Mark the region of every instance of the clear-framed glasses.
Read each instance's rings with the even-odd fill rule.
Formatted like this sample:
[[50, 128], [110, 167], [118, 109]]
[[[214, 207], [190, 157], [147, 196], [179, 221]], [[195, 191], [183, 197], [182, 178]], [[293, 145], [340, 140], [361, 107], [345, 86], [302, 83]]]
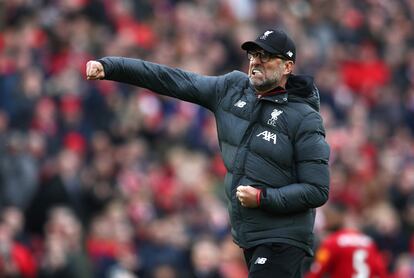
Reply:
[[268, 52], [264, 51], [247, 51], [247, 57], [249, 61], [251, 61], [256, 58], [259, 57], [259, 60], [263, 63], [265, 63], [269, 61], [274, 58], [278, 58], [284, 60], [285, 60], [285, 58], [281, 56], [276, 54], [272, 54]]

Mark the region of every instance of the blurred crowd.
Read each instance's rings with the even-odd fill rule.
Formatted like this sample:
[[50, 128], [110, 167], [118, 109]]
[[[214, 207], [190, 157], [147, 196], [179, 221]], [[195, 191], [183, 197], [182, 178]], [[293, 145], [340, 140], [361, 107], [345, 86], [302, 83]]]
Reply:
[[[394, 278], [414, 277], [414, 1], [407, 0], [52, 0], [2, 0], [0, 8], [0, 277], [49, 277], [240, 278], [248, 276], [241, 250], [232, 243], [222, 184], [224, 170], [217, 143], [215, 122], [211, 113], [195, 105], [156, 95], [148, 90], [108, 81], [85, 81], [86, 61], [104, 56], [125, 56], [145, 59], [208, 75], [219, 75], [236, 69], [246, 71], [248, 62], [239, 44], [257, 36], [264, 28], [277, 26], [286, 30], [296, 42], [298, 52], [295, 73], [313, 75], [320, 90], [323, 116], [331, 149], [331, 185], [330, 202], [346, 203], [352, 223], [374, 238], [383, 253]], [[326, 234], [323, 208], [318, 210], [315, 232], [316, 245]]]

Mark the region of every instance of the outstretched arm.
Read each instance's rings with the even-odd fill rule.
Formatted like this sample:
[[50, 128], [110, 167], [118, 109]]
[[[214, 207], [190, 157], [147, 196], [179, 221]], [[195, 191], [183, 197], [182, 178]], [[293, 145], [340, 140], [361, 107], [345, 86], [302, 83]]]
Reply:
[[226, 76], [212, 77], [214, 76], [205, 76], [175, 68], [153, 63], [138, 59], [118, 57], [107, 57], [94, 61], [87, 62], [86, 75], [88, 80], [95, 80], [106, 79], [130, 84], [149, 89], [157, 93], [173, 97], [198, 104], [213, 110], [218, 104], [225, 89], [225, 84]]

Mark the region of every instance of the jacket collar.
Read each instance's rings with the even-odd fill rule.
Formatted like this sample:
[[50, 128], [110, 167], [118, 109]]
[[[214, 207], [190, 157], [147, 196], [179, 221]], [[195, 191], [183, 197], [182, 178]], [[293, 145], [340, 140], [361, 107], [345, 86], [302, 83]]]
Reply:
[[264, 100], [274, 102], [279, 104], [284, 103], [286, 103], [288, 100], [288, 95], [287, 91], [283, 88], [282, 87], [278, 87], [270, 91], [265, 93], [259, 94], [256, 93], [257, 98], [261, 99], [259, 100]]

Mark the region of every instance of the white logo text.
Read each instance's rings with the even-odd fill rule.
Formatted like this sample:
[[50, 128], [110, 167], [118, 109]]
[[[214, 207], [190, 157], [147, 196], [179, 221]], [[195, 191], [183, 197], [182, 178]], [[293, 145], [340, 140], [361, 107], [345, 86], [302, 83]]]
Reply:
[[247, 103], [244, 101], [240, 100], [238, 101], [233, 105], [240, 108], [243, 108]]
[[267, 259], [267, 258], [262, 257], [258, 257], [255, 262], [254, 264], [258, 264], [262, 265], [266, 263]]
[[256, 136], [258, 137], [262, 137], [262, 139], [267, 140], [265, 141], [271, 142], [272, 139], [273, 144], [276, 144], [276, 134], [273, 133], [268, 131], [264, 131], [260, 133]]
[[263, 40], [265, 39], [271, 34], [275, 31], [268, 31], [264, 32], [264, 34], [259, 38]]

